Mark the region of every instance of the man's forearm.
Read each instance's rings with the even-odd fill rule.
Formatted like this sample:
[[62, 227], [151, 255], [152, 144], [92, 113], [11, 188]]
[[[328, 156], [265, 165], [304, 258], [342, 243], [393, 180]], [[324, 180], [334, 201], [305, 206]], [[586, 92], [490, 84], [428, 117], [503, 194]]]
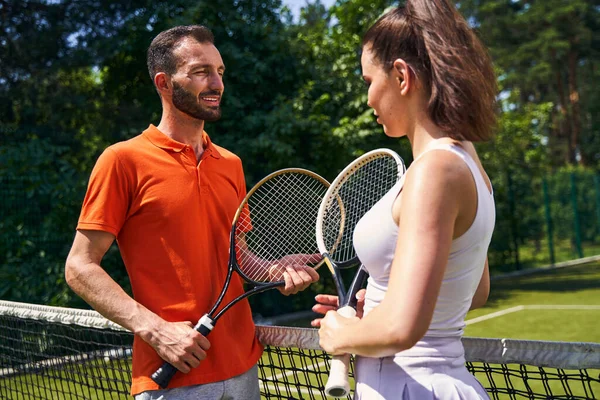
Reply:
[[135, 333], [139, 333], [149, 330], [160, 321], [159, 317], [137, 302], [122, 289], [104, 270], [100, 265], [93, 263], [77, 264], [75, 260], [69, 260], [66, 267], [66, 277], [68, 285], [93, 308], [106, 318]]

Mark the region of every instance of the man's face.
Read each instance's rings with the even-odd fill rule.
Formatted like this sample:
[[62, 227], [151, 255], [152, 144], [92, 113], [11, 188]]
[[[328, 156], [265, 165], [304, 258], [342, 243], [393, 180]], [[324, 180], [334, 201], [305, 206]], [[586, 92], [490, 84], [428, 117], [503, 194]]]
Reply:
[[224, 90], [223, 77], [225, 68], [220, 54], [214, 45], [209, 43], [199, 43], [192, 39], [184, 39], [180, 45], [175, 49], [174, 54], [178, 58], [177, 71], [172, 77], [173, 88], [172, 103], [180, 111], [196, 119], [206, 121], [217, 121], [221, 115], [220, 101]]

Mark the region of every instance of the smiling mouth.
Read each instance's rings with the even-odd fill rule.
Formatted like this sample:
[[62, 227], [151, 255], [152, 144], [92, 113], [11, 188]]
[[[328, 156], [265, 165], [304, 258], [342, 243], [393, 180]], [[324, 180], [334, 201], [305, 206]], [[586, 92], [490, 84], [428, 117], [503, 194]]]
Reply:
[[200, 99], [204, 102], [209, 104], [214, 107], [218, 107], [220, 104], [220, 96], [212, 95], [203, 95], [205, 96], [200, 96]]
[[212, 104], [214, 106], [218, 106], [220, 102], [220, 99], [217, 97], [207, 96], [204, 96], [200, 97], [204, 102]]

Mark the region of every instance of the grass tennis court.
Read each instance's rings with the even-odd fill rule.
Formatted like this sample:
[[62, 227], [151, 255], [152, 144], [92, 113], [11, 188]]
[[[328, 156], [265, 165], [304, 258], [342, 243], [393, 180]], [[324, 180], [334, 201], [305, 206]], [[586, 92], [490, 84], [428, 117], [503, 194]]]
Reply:
[[468, 313], [465, 336], [560, 341], [600, 342], [600, 261], [579, 266], [568, 267], [519, 277], [492, 281], [490, 297], [486, 306]]
[[[55, 370], [41, 374], [20, 375], [10, 378], [5, 378], [0, 388], [0, 398], [13, 400], [36, 399], [70, 399], [75, 398], [84, 400], [125, 399], [133, 399], [125, 394], [129, 392], [130, 382], [130, 377], [119, 371], [130, 370], [130, 365], [125, 367], [124, 363], [130, 364], [130, 360], [116, 360], [111, 362], [93, 362], [68, 366], [61, 370]], [[94, 389], [99, 386], [102, 390]]]

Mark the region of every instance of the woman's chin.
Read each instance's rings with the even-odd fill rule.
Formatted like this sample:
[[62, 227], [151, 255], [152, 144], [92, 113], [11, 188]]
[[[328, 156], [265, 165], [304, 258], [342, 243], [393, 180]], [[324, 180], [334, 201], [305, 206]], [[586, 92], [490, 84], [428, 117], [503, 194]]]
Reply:
[[400, 132], [389, 129], [384, 125], [382, 125], [385, 135], [392, 138], [398, 138], [404, 136], [404, 134]]

